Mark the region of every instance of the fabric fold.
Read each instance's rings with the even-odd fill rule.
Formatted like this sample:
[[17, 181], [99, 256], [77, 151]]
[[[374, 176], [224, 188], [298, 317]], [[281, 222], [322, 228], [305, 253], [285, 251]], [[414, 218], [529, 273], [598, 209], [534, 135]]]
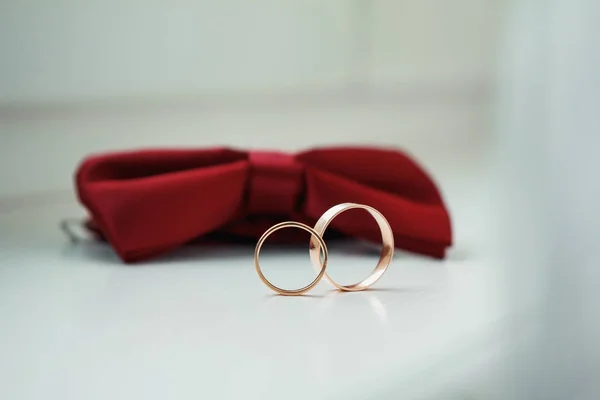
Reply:
[[[207, 236], [257, 239], [271, 224], [292, 219], [312, 225], [328, 208], [339, 203], [354, 202], [369, 205], [379, 210], [387, 219], [393, 229], [397, 248], [437, 258], [444, 258], [446, 248], [452, 245], [452, 233], [450, 217], [435, 182], [417, 162], [402, 152], [385, 149], [354, 147], [332, 147], [307, 150], [296, 154], [277, 152], [247, 152], [225, 148], [205, 149], [151, 149], [92, 155], [84, 160], [76, 170], [75, 181], [78, 198], [89, 213], [88, 228], [109, 243], [124, 262], [137, 262], [159, 256], [187, 243]], [[336, 218], [331, 225], [332, 235], [357, 238], [374, 242], [380, 242], [379, 230], [367, 213], [357, 212], [343, 218]], [[282, 236], [282, 242], [300, 240], [297, 233]]]

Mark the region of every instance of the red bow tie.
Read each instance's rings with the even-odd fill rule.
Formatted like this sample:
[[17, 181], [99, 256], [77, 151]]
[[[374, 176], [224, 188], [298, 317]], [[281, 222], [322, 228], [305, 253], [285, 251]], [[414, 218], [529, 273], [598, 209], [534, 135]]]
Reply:
[[[452, 240], [450, 218], [433, 180], [413, 161], [401, 152], [377, 149], [344, 147], [317, 149], [291, 154], [276, 152], [246, 152], [226, 149], [174, 150], [146, 150], [115, 153], [88, 157], [80, 166], [75, 177], [79, 199], [92, 215], [87, 227], [107, 240], [125, 262], [141, 261], [162, 254], [193, 240], [211, 235], [256, 239], [274, 223], [292, 219], [313, 225], [323, 212], [337, 203], [351, 202], [369, 205], [379, 210], [388, 220], [394, 232], [395, 243], [398, 248], [442, 259]], [[375, 242], [380, 240], [379, 229], [366, 213], [357, 213], [348, 218], [336, 218], [329, 227], [340, 236], [348, 236]], [[285, 240], [299, 240], [298, 236], [288, 236]], [[300, 240], [308, 240], [304, 234]]]

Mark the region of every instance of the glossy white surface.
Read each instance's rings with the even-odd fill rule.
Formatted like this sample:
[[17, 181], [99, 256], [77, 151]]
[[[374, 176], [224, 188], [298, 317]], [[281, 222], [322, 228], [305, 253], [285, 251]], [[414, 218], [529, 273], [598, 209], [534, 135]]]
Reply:
[[[504, 353], [510, 321], [523, 317], [512, 312], [506, 298], [489, 233], [482, 236], [488, 220], [480, 181], [443, 180], [457, 232], [457, 244], [444, 262], [397, 252], [389, 270], [370, 292], [336, 293], [324, 281], [306, 297], [276, 297], [258, 280], [252, 264], [253, 248], [187, 248], [159, 260], [133, 266], [122, 265], [106, 245], [87, 241], [70, 244], [57, 228], [58, 219], [82, 214], [73, 202], [15, 206], [0, 213], [0, 360], [0, 398], [18, 399], [194, 399], [357, 398], [420, 398], [443, 391], [445, 398], [464, 398], [466, 388], [460, 380], [469, 375], [468, 393], [476, 393], [481, 368], [493, 368]], [[331, 246], [331, 275], [343, 279], [343, 273], [355, 276], [377, 260], [377, 255], [353, 252], [350, 256], [345, 246]], [[264, 252], [264, 265], [280, 265], [280, 276], [294, 276], [310, 269], [307, 248]]]

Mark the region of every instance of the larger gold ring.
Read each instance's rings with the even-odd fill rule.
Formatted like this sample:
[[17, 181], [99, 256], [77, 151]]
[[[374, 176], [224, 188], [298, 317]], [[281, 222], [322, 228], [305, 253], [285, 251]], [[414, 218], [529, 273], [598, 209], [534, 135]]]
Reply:
[[[312, 228], [302, 223], [291, 221], [277, 224], [268, 229], [260, 238], [257, 243], [254, 255], [254, 263], [256, 271], [263, 283], [276, 292], [280, 294], [289, 296], [300, 295], [312, 289], [323, 277], [326, 270], [328, 259], [328, 251], [325, 243], [321, 236]], [[259, 261], [260, 251], [265, 240], [275, 231], [289, 227], [293, 227], [305, 230], [311, 234], [310, 249], [312, 251], [315, 242], [318, 247], [316, 251], [317, 256], [318, 274], [314, 280], [306, 286], [299, 289], [289, 290], [280, 288], [272, 284], [264, 275], [261, 270]], [[321, 248], [323, 253], [323, 260], [321, 263], [320, 256]]]
[[[374, 270], [367, 278], [360, 282], [355, 284], [345, 286], [337, 283], [329, 277], [327, 273], [324, 274], [324, 279], [339, 290], [348, 291], [358, 291], [363, 290], [374, 284], [384, 274], [392, 260], [394, 251], [394, 241], [392, 229], [383, 215], [377, 210], [369, 206], [353, 203], [343, 203], [335, 206], [326, 211], [320, 218], [314, 226], [314, 230], [318, 233], [318, 237], [322, 238], [328, 226], [333, 219], [341, 213], [351, 209], [363, 209], [370, 213], [376, 221], [380, 229], [382, 237], [382, 249], [380, 254], [380, 258]], [[321, 265], [319, 244], [323, 241], [315, 240], [315, 236], [311, 236], [309, 252], [312, 264], [316, 268]]]

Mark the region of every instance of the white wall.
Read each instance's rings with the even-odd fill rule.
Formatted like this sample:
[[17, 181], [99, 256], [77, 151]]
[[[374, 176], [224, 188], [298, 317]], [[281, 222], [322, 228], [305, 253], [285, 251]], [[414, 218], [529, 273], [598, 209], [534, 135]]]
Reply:
[[254, 1], [230, 0], [208, 1], [143, 1], [119, 0], [69, 1], [61, 0], [57, 2], [24, 1], [11, 6], [2, 15], [3, 53], [12, 55], [7, 60], [7, 73], [2, 76], [2, 101], [72, 100], [134, 96], [164, 96], [287, 89], [341, 84], [348, 77], [352, 22], [351, 8], [343, 1]]
[[303, 91], [326, 88], [342, 88], [349, 82], [359, 80], [373, 85], [387, 87], [391, 84], [485, 82], [489, 77], [489, 64], [500, 8], [499, 1], [491, 0], [303, 0], [188, 0], [59, 0], [52, 2], [36, 0], [3, 3], [0, 13], [0, 51], [2, 55], [2, 73], [0, 77], [0, 99], [3, 103], [80, 100], [150, 96], [191, 96], [242, 92]]
[[88, 152], [128, 147], [163, 145], [228, 145], [296, 148], [320, 144], [348, 142], [399, 145], [419, 154], [430, 148], [455, 146], [458, 151], [483, 135], [488, 86], [493, 72], [496, 35], [502, 14], [502, 0], [252, 0], [86, 0], [24, 0], [0, 4], [0, 196], [69, 187], [75, 164]]

